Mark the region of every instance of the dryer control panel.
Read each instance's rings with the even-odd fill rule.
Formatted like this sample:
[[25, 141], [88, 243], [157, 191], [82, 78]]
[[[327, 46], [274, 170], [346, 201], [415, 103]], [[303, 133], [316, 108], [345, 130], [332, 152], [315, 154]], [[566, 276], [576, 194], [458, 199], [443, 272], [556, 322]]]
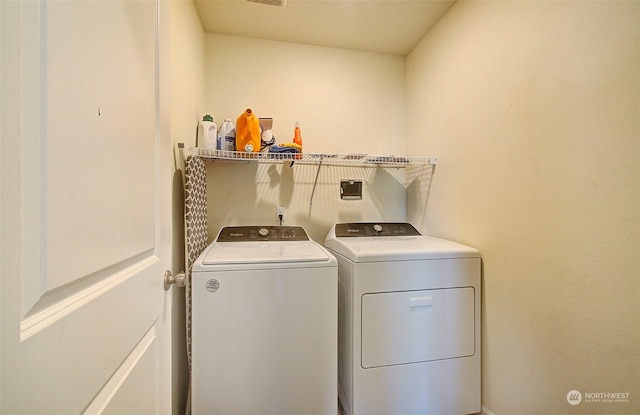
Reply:
[[217, 242], [224, 242], [271, 241], [308, 241], [309, 237], [302, 227], [290, 226], [239, 226], [235, 227], [223, 227], [218, 236]]
[[335, 231], [336, 237], [361, 237], [384, 236], [422, 236], [411, 224], [407, 223], [383, 222], [360, 222], [358, 223], [343, 223], [335, 225]]

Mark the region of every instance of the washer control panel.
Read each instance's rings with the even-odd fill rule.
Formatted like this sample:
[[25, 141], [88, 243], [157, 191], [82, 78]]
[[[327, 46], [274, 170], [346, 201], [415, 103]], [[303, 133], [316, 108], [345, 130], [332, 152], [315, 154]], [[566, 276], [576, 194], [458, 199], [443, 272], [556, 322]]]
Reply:
[[335, 231], [336, 237], [358, 237], [387, 236], [422, 236], [411, 224], [407, 223], [370, 222], [368, 223], [361, 222], [363, 223], [343, 223], [335, 225]]
[[302, 227], [290, 226], [238, 226], [236, 227], [224, 227], [220, 232], [217, 238], [217, 242], [235, 242], [258, 241], [306, 241], [310, 239]]

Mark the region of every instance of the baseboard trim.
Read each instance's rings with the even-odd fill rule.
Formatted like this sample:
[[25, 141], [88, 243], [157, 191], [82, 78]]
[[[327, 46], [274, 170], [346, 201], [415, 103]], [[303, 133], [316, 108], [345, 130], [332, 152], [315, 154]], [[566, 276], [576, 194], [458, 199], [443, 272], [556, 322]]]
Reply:
[[484, 406], [482, 406], [481, 409], [482, 409], [481, 414], [482, 415], [495, 415], [495, 414]]

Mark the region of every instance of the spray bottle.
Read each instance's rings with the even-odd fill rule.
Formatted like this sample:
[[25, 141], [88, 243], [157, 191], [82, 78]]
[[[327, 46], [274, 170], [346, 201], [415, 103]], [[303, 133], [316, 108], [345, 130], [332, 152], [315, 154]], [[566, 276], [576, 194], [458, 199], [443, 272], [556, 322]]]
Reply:
[[299, 122], [296, 122], [295, 125], [294, 135], [293, 142], [298, 145], [300, 146], [300, 150], [302, 153], [302, 141], [301, 132], [299, 124]]

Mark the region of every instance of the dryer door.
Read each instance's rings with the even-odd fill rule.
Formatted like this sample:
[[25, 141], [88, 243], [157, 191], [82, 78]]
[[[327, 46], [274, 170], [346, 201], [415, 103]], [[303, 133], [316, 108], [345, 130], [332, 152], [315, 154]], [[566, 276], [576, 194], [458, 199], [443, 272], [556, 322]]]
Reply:
[[474, 287], [469, 287], [366, 294], [362, 296], [362, 343], [361, 363], [363, 368], [369, 368], [471, 356], [475, 354], [474, 305]]

